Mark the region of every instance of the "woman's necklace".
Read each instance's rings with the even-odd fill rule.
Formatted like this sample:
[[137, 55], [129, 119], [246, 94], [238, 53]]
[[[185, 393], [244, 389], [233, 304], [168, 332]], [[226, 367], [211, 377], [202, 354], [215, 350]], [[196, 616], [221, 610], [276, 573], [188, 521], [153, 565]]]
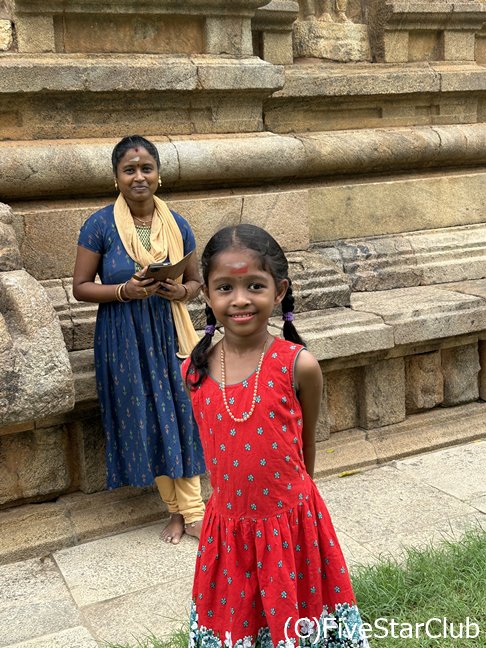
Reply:
[[223, 343], [221, 341], [220, 353], [221, 375], [221, 382], [220, 384], [222, 392], [223, 402], [226, 410], [231, 419], [235, 422], [246, 422], [252, 415], [256, 405], [260, 371], [265, 353], [267, 344], [267, 335], [263, 348], [255, 373], [255, 380], [252, 400], [251, 407], [249, 412], [244, 412], [242, 418], [235, 417], [231, 411], [227, 400], [226, 393], [225, 370], [225, 355]]
[[150, 219], [150, 221], [144, 221], [141, 219], [132, 215], [132, 218], [142, 224], [142, 226], [146, 227], [150, 227], [152, 223], [153, 217], [153, 215]]

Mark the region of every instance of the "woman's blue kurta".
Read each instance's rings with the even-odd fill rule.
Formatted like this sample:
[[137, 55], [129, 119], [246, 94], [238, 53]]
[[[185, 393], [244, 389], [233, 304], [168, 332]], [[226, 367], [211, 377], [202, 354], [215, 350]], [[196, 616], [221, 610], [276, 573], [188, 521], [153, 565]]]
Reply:
[[[183, 383], [177, 356], [177, 340], [169, 301], [156, 295], [145, 299], [121, 303], [116, 301], [99, 304], [94, 345], [97, 387], [106, 439], [107, 488], [116, 488], [124, 485], [143, 486], [152, 485], [156, 476], [165, 475], [175, 478], [195, 476], [205, 471], [202, 449], [190, 402]], [[136, 270], [135, 263], [128, 255], [120, 239], [114, 220], [113, 205], [109, 205], [89, 217], [81, 229], [78, 244], [101, 255], [98, 273], [103, 284], [118, 284], [129, 280]], [[182, 235], [185, 255], [195, 247], [194, 235], [187, 221], [173, 212]]]

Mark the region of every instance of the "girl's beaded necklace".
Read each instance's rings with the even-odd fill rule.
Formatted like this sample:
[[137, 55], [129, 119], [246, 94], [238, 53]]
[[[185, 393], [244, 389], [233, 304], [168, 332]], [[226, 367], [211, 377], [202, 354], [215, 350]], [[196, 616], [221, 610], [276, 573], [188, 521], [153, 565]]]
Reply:
[[226, 393], [225, 370], [225, 355], [223, 342], [221, 342], [220, 353], [221, 375], [221, 381], [220, 385], [222, 393], [223, 403], [228, 414], [233, 421], [238, 423], [247, 421], [252, 415], [256, 406], [259, 377], [266, 349], [268, 338], [268, 336], [265, 341], [255, 373], [255, 380], [252, 400], [251, 407], [249, 412], [244, 412], [241, 418], [235, 417], [231, 411], [227, 400]]

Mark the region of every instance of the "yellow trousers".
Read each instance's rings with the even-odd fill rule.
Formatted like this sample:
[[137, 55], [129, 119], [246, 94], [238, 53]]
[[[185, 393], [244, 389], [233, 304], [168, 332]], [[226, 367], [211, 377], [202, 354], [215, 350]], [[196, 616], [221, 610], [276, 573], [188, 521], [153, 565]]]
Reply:
[[205, 506], [201, 496], [200, 476], [196, 476], [189, 478], [184, 477], [173, 479], [167, 476], [160, 476], [155, 479], [161, 498], [166, 504], [170, 513], [180, 513], [184, 518], [185, 524], [190, 524], [203, 518]]

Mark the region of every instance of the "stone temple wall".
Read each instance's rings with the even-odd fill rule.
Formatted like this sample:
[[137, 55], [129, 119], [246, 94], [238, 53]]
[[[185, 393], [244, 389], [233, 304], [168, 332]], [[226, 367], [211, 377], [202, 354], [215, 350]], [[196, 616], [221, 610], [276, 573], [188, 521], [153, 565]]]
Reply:
[[[116, 140], [136, 131], [156, 141], [162, 159], [163, 197], [192, 223], [200, 249], [219, 226], [249, 221], [266, 227], [287, 249], [297, 295], [297, 325], [320, 361], [325, 379], [317, 465], [319, 475], [352, 470], [423, 450], [486, 435], [486, 1], [318, 0], [298, 3], [288, 0], [104, 0], [2, 0], [0, 14], [0, 560], [14, 560], [160, 517], [163, 507], [154, 491], [128, 488], [104, 492], [103, 439], [95, 393], [92, 347], [96, 305], [75, 302], [72, 293], [72, 272], [79, 226], [91, 212], [115, 198], [109, 156]], [[201, 302], [190, 307], [198, 328], [204, 324]]]

